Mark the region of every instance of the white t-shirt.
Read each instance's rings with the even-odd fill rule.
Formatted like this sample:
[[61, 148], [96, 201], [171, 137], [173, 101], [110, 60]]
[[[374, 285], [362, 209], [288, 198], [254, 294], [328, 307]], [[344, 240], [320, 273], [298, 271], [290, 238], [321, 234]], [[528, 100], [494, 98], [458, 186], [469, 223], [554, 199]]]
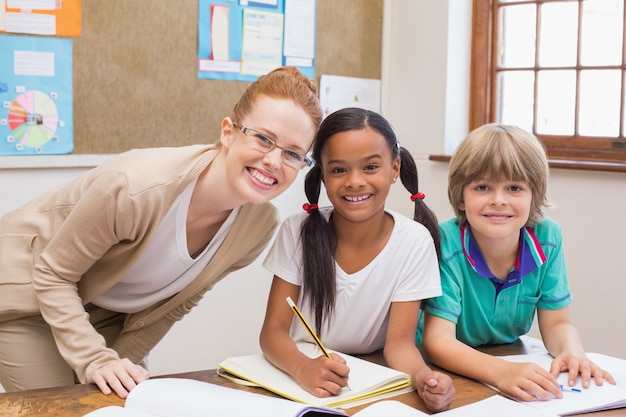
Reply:
[[[323, 327], [320, 337], [326, 347], [349, 354], [368, 353], [384, 347], [391, 302], [420, 300], [441, 295], [441, 286], [437, 256], [431, 235], [423, 225], [393, 211], [386, 210], [394, 219], [394, 226], [388, 242], [378, 255], [364, 268], [354, 274], [346, 274], [335, 262], [337, 289], [335, 310], [329, 327]], [[295, 285], [302, 286], [300, 229], [301, 223], [308, 214], [298, 213], [287, 218], [280, 227], [274, 243], [262, 265], [279, 278]], [[298, 320], [293, 320], [290, 333], [294, 341], [311, 341], [309, 335]], [[315, 328], [314, 314], [308, 304], [303, 304], [301, 290], [298, 305], [311, 325]], [[322, 208], [322, 214], [328, 219], [333, 208]]]
[[94, 304], [112, 311], [127, 313], [135, 313], [153, 305], [179, 292], [195, 279], [206, 266], [226, 237], [239, 211], [239, 207], [233, 209], [209, 244], [193, 259], [188, 252], [186, 229], [186, 222], [189, 205], [196, 181], [192, 181], [177, 198], [161, 222], [154, 236], [141, 256], [121, 280], [110, 289], [93, 300]]

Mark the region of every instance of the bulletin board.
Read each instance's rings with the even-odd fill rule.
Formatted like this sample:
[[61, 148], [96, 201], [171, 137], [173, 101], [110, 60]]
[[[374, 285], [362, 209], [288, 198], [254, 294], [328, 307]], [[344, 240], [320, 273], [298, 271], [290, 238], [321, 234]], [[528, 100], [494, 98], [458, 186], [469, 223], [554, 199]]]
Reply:
[[[201, 79], [197, 75], [198, 31], [199, 2], [190, 0], [175, 2], [167, 0], [83, 0], [82, 35], [73, 39], [74, 154], [102, 154], [117, 153], [133, 148], [211, 143], [219, 138], [220, 121], [226, 116], [230, 116], [233, 106], [250, 82]], [[329, 74], [367, 78], [381, 78], [382, 17], [383, 0], [316, 0], [315, 80], [319, 83], [320, 74]]]

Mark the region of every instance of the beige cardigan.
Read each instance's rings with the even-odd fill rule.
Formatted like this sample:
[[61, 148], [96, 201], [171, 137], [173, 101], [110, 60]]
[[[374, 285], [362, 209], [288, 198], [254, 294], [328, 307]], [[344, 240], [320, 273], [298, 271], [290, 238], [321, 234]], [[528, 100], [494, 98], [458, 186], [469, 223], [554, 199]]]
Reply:
[[218, 152], [213, 145], [196, 145], [176, 148], [139, 149], [124, 153], [91, 170], [69, 183], [46, 193], [0, 218], [0, 321], [41, 314], [52, 328], [59, 351], [83, 383], [90, 382], [94, 371], [109, 361], [125, 357], [136, 363], [140, 362], [170, 329], [173, 324], [187, 314], [218, 281], [229, 273], [250, 264], [268, 244], [278, 224], [278, 211], [269, 203], [259, 205], [247, 204], [243, 206], [225, 240], [213, 258], [195, 280], [177, 294], [145, 310], [128, 315], [122, 333], [112, 346], [107, 347], [103, 337], [93, 328], [83, 306], [118, 282], [139, 257], [164, 216], [176, 198], [211, 162]]

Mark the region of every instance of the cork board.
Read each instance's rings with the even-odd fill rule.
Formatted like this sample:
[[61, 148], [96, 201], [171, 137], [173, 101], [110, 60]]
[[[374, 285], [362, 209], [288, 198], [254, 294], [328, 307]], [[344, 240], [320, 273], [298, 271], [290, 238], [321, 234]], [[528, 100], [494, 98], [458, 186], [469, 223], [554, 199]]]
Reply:
[[[82, 36], [74, 39], [74, 154], [118, 153], [129, 149], [159, 146], [175, 146], [212, 142], [218, 138], [220, 122], [227, 115], [249, 82], [198, 79], [196, 74], [198, 2], [189, 0], [174, 2], [163, 0], [96, 0], [83, 2], [83, 23]], [[317, 0], [316, 49], [315, 77], [318, 84], [321, 74], [327, 74], [379, 79], [381, 75], [382, 20], [383, 0]]]

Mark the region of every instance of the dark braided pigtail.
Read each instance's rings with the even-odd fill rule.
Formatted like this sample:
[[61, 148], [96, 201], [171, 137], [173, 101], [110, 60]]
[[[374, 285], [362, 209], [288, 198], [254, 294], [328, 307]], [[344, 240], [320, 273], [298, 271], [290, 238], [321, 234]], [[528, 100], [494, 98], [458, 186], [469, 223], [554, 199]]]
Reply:
[[424, 225], [429, 230], [434, 242], [438, 258], [440, 259], [440, 236], [437, 217], [431, 209], [427, 206], [423, 200], [424, 196], [419, 190], [419, 185], [417, 169], [414, 159], [410, 152], [405, 147], [399, 147], [401, 161], [400, 178], [403, 185], [411, 194], [415, 204], [414, 211], [414, 220]]
[[316, 332], [321, 335], [324, 322], [328, 324], [334, 308], [335, 302], [336, 273], [334, 253], [336, 246], [336, 241], [334, 233], [328, 222], [317, 207], [321, 188], [321, 170], [319, 165], [315, 165], [307, 174], [305, 180], [305, 193], [309, 202], [308, 216], [302, 224], [300, 237], [302, 242], [303, 260], [303, 300], [311, 306], [315, 316]]

